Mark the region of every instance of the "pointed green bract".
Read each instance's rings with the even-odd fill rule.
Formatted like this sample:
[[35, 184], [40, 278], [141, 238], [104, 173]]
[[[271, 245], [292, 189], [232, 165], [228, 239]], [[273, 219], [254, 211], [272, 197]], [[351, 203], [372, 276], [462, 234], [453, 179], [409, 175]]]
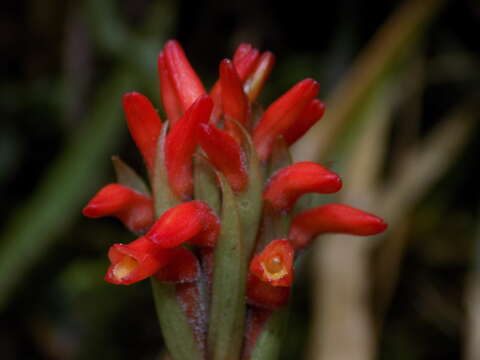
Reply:
[[247, 189], [244, 192], [237, 195], [237, 200], [238, 210], [242, 226], [246, 260], [248, 262], [251, 256], [255, 243], [258, 229], [261, 218], [262, 206], [262, 195], [264, 180], [263, 171], [255, 150], [251, 137], [242, 125], [237, 123], [238, 128], [243, 132], [245, 145], [247, 155], [249, 180]]
[[118, 183], [124, 185], [133, 189], [145, 195], [150, 196], [150, 192], [147, 186], [144, 181], [137, 173], [137, 172], [128, 165], [118, 156], [112, 156], [112, 161], [116, 175]]
[[215, 171], [206, 158], [200, 155], [196, 155], [194, 158], [194, 191], [195, 199], [207, 202], [217, 215], [220, 210], [220, 193], [216, 178]]
[[210, 315], [210, 323], [208, 337], [208, 351], [210, 358], [215, 360], [238, 359], [241, 351], [244, 330], [245, 312], [245, 286], [246, 264], [245, 248], [242, 238], [241, 224], [234, 195], [223, 174], [217, 173], [221, 186], [222, 194], [221, 229], [215, 250], [211, 308]]
[[165, 145], [168, 127], [168, 122], [165, 122], [158, 140], [157, 151], [154, 175], [153, 174], [152, 184], [155, 206], [155, 212], [158, 219], [163, 213], [171, 207], [179, 203], [172, 191], [169, 185], [165, 162]]

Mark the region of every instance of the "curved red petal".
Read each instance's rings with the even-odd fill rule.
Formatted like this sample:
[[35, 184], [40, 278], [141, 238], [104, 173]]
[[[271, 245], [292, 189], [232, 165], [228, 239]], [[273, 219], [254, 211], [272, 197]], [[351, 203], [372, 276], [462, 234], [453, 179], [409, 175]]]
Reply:
[[282, 134], [287, 144], [290, 146], [303, 136], [315, 123], [321, 119], [325, 111], [325, 107], [324, 103], [317, 99], [313, 99], [310, 103], [305, 109], [298, 119]]
[[101, 189], [89, 202], [83, 209], [83, 215], [92, 218], [98, 218], [108, 216], [116, 217], [122, 221], [131, 231], [138, 233], [143, 233], [149, 228], [153, 221], [154, 214], [153, 207], [153, 203], [152, 199], [129, 188], [120, 184], [109, 184]]
[[276, 172], [269, 180], [263, 193], [263, 198], [275, 209], [279, 211], [288, 211], [293, 207], [297, 199], [304, 194], [309, 193], [321, 193], [323, 194], [334, 193], [341, 190], [342, 182], [339, 176], [320, 165], [312, 162], [299, 162], [283, 168]]
[[266, 161], [270, 155], [274, 141], [277, 137], [282, 135], [298, 118], [303, 112], [307, 105], [317, 96], [319, 89], [319, 85], [314, 79], [306, 79], [298, 83], [268, 107], [258, 124], [253, 133], [253, 141], [259, 157], [262, 161]]
[[153, 172], [156, 154], [157, 142], [162, 126], [161, 120], [157, 112], [150, 101], [146, 97], [139, 93], [135, 92], [124, 94], [123, 99], [123, 106], [126, 117], [129, 130], [132, 137], [141, 153], [150, 172]]
[[165, 248], [170, 248], [175, 247], [187, 242], [201, 246], [214, 246], [220, 230], [220, 220], [213, 212], [206, 202], [196, 200], [182, 203], [166, 211], [154, 224], [146, 236], [160, 247]]
[[199, 78], [191, 66], [180, 44], [174, 40], [170, 40], [166, 43], [163, 51], [165, 55], [165, 62], [169, 72], [171, 82], [176, 91], [180, 105], [183, 111], [186, 111], [196, 100], [199, 97], [207, 93], [206, 92]]
[[245, 189], [248, 181], [248, 176], [245, 165], [245, 155], [239, 144], [235, 140], [234, 138], [227, 133], [209, 124], [200, 124], [198, 128], [198, 140], [200, 145], [207, 155], [212, 164], [225, 175], [230, 185], [234, 191], [239, 192]]
[[195, 101], [195, 102], [178, 121], [175, 127], [167, 135], [165, 151], [167, 173], [170, 185], [178, 196], [182, 199], [187, 199], [191, 197], [193, 191], [192, 168], [192, 157], [197, 145], [196, 136], [196, 131], [198, 124], [208, 122], [213, 106], [213, 102], [209, 96], [204, 95]]
[[302, 212], [295, 217], [292, 223], [289, 234], [289, 239], [297, 250], [307, 247], [315, 236], [326, 233], [341, 233], [366, 236], [373, 235], [383, 232], [387, 228], [387, 224], [380, 218], [374, 215], [352, 207], [342, 204], [333, 203], [321, 206]]

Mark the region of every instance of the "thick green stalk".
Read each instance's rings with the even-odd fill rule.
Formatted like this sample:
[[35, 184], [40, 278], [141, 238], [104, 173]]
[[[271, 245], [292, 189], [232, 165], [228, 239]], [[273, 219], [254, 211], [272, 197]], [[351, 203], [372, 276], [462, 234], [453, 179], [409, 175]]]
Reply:
[[266, 322], [262, 331], [257, 340], [253, 351], [249, 360], [277, 360], [279, 357], [281, 346], [284, 339], [289, 313], [289, 305], [284, 308], [273, 312]]
[[217, 174], [220, 180], [222, 192], [221, 232], [215, 249], [214, 268], [212, 290], [212, 297], [208, 338], [208, 352], [211, 359], [219, 360], [239, 359], [244, 332], [245, 310], [245, 284], [246, 266], [245, 245], [242, 240], [242, 229], [235, 197], [230, 187], [222, 174]]
[[189, 323], [187, 318], [176, 296], [176, 284], [161, 283], [152, 276], [151, 281], [157, 314], [164, 338], [171, 358], [175, 360], [200, 360], [204, 359], [203, 352], [198, 346], [193, 335], [193, 330]]

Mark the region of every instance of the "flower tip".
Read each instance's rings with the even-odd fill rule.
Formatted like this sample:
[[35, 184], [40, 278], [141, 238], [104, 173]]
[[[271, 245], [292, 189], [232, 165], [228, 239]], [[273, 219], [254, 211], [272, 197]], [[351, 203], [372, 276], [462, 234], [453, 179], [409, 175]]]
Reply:
[[293, 263], [294, 249], [290, 242], [286, 239], [276, 239], [269, 243], [262, 252], [254, 256], [250, 265], [250, 272], [262, 281], [270, 283], [273, 286], [277, 286], [286, 287], [291, 286], [293, 279]]

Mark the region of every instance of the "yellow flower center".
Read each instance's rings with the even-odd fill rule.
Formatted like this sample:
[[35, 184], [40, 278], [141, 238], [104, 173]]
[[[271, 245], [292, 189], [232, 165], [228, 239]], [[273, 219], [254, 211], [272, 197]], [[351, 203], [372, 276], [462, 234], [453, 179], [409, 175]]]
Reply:
[[125, 256], [122, 260], [114, 266], [113, 270], [113, 274], [116, 279], [120, 281], [121, 280], [129, 276], [137, 267], [139, 265], [137, 261], [133, 258], [129, 256]]
[[274, 256], [261, 264], [266, 276], [269, 280], [275, 280], [279, 279], [283, 277], [287, 274], [287, 269], [286, 269], [282, 259], [278, 256]]

